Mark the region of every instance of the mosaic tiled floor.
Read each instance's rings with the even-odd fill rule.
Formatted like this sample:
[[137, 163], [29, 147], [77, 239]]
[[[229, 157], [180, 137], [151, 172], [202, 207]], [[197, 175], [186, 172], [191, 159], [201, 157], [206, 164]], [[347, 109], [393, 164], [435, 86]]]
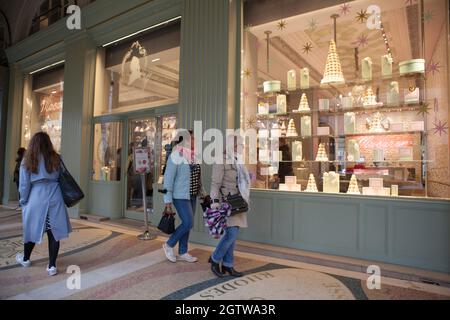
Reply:
[[[156, 240], [145, 242], [140, 241], [134, 236], [74, 223], [74, 231], [69, 239], [62, 242], [61, 253], [58, 262], [59, 275], [52, 277], [47, 276], [45, 269], [47, 262], [47, 248], [46, 243], [37, 246], [32, 256], [33, 265], [29, 268], [20, 267], [14, 262], [15, 253], [22, 250], [20, 214], [13, 216], [13, 211], [5, 212], [0, 210], [0, 299], [198, 299], [202, 300], [223, 299], [243, 300], [256, 299], [379, 299], [450, 299], [446, 290], [440, 294], [427, 292], [417, 289], [383, 284], [380, 290], [368, 290], [364, 281], [357, 279], [289, 266], [282, 263], [267, 262], [262, 256], [257, 259], [240, 254], [236, 259], [236, 267], [247, 274], [241, 278], [226, 277], [221, 279], [216, 278], [210, 271], [207, 261], [211, 251], [206, 249], [193, 246], [191, 253], [199, 258], [199, 262], [192, 264], [181, 262], [171, 263], [166, 260], [161, 248], [162, 241]], [[64, 273], [70, 265], [79, 266], [81, 271], [81, 289], [69, 289], [66, 282], [72, 274]]]

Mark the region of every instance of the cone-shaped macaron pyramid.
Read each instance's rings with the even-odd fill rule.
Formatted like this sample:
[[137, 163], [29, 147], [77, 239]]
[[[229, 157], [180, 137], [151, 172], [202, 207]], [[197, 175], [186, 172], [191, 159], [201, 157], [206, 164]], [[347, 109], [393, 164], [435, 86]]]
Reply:
[[339, 58], [334, 40], [331, 40], [330, 43], [329, 50], [327, 58], [325, 67], [324, 76], [321, 82], [322, 84], [333, 83], [345, 83]]

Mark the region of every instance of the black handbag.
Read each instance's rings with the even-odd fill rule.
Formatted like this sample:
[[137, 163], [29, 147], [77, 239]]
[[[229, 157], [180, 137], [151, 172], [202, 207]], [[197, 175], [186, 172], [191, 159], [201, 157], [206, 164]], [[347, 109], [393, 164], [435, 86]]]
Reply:
[[201, 197], [202, 201], [201, 204], [200, 202], [203, 212], [207, 210], [207, 209], [211, 207], [212, 201], [211, 197], [208, 195], [207, 195], [202, 198]]
[[240, 213], [249, 211], [248, 210], [248, 204], [240, 194], [239, 193], [234, 195], [229, 195], [225, 197], [225, 201], [229, 204], [231, 208], [231, 211], [230, 216]]
[[60, 157], [59, 184], [62, 194], [64, 202], [67, 207], [71, 207], [75, 206], [78, 202], [84, 198], [84, 194], [83, 192], [73, 177], [67, 169], [64, 163]]
[[159, 223], [157, 228], [163, 232], [170, 235], [171, 234], [175, 231], [175, 213], [168, 211], [164, 209], [163, 215]]

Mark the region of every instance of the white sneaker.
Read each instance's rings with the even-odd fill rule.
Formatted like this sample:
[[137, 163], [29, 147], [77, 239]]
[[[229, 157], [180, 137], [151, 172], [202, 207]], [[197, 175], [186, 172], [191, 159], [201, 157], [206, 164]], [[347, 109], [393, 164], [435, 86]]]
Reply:
[[53, 276], [57, 274], [58, 272], [56, 267], [54, 267], [48, 268], [47, 266], [47, 271], [49, 276]]
[[173, 248], [172, 248], [165, 243], [164, 242], [163, 247], [164, 251], [166, 256], [168, 260], [172, 262], [176, 262], [177, 259], [176, 258], [173, 251]]
[[31, 265], [31, 260], [25, 261], [23, 260], [24, 256], [24, 254], [22, 253], [17, 253], [16, 257], [16, 261], [24, 267], [30, 267]]
[[193, 263], [198, 261], [198, 258], [194, 257], [188, 253], [184, 253], [186, 254], [183, 254], [177, 257], [178, 260], [187, 262], [192, 263]]

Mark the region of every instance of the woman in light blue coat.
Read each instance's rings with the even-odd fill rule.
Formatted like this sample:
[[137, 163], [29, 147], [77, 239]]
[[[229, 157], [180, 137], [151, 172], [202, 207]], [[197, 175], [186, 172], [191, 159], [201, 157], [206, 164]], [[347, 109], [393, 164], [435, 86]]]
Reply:
[[[195, 163], [194, 148], [194, 140], [191, 130], [180, 130], [176, 138], [173, 143], [175, 145], [168, 159], [164, 174], [164, 188], [166, 192], [164, 196], [164, 201], [166, 205], [166, 210], [172, 211], [172, 202], [175, 207], [178, 215], [181, 219], [181, 223], [163, 246], [164, 251], [168, 260], [175, 263], [178, 260], [192, 263], [199, 260], [195, 257], [191, 256], [188, 252], [188, 243], [190, 231], [193, 225], [193, 219], [196, 203], [196, 199], [200, 191], [201, 186], [200, 165]], [[179, 257], [175, 256], [173, 249], [178, 242], [179, 246], [178, 249]]]
[[17, 254], [16, 259], [22, 266], [27, 267], [31, 265], [30, 256], [36, 243], [41, 243], [45, 232], [47, 233], [49, 250], [49, 263], [47, 269], [48, 275], [57, 275], [56, 263], [61, 239], [66, 238], [72, 230], [60, 187], [58, 182], [60, 167], [60, 156], [55, 152], [48, 134], [41, 132], [37, 132], [32, 138], [20, 168], [20, 180], [19, 184], [20, 200], [20, 204], [22, 208], [24, 247], [24, 253]]

